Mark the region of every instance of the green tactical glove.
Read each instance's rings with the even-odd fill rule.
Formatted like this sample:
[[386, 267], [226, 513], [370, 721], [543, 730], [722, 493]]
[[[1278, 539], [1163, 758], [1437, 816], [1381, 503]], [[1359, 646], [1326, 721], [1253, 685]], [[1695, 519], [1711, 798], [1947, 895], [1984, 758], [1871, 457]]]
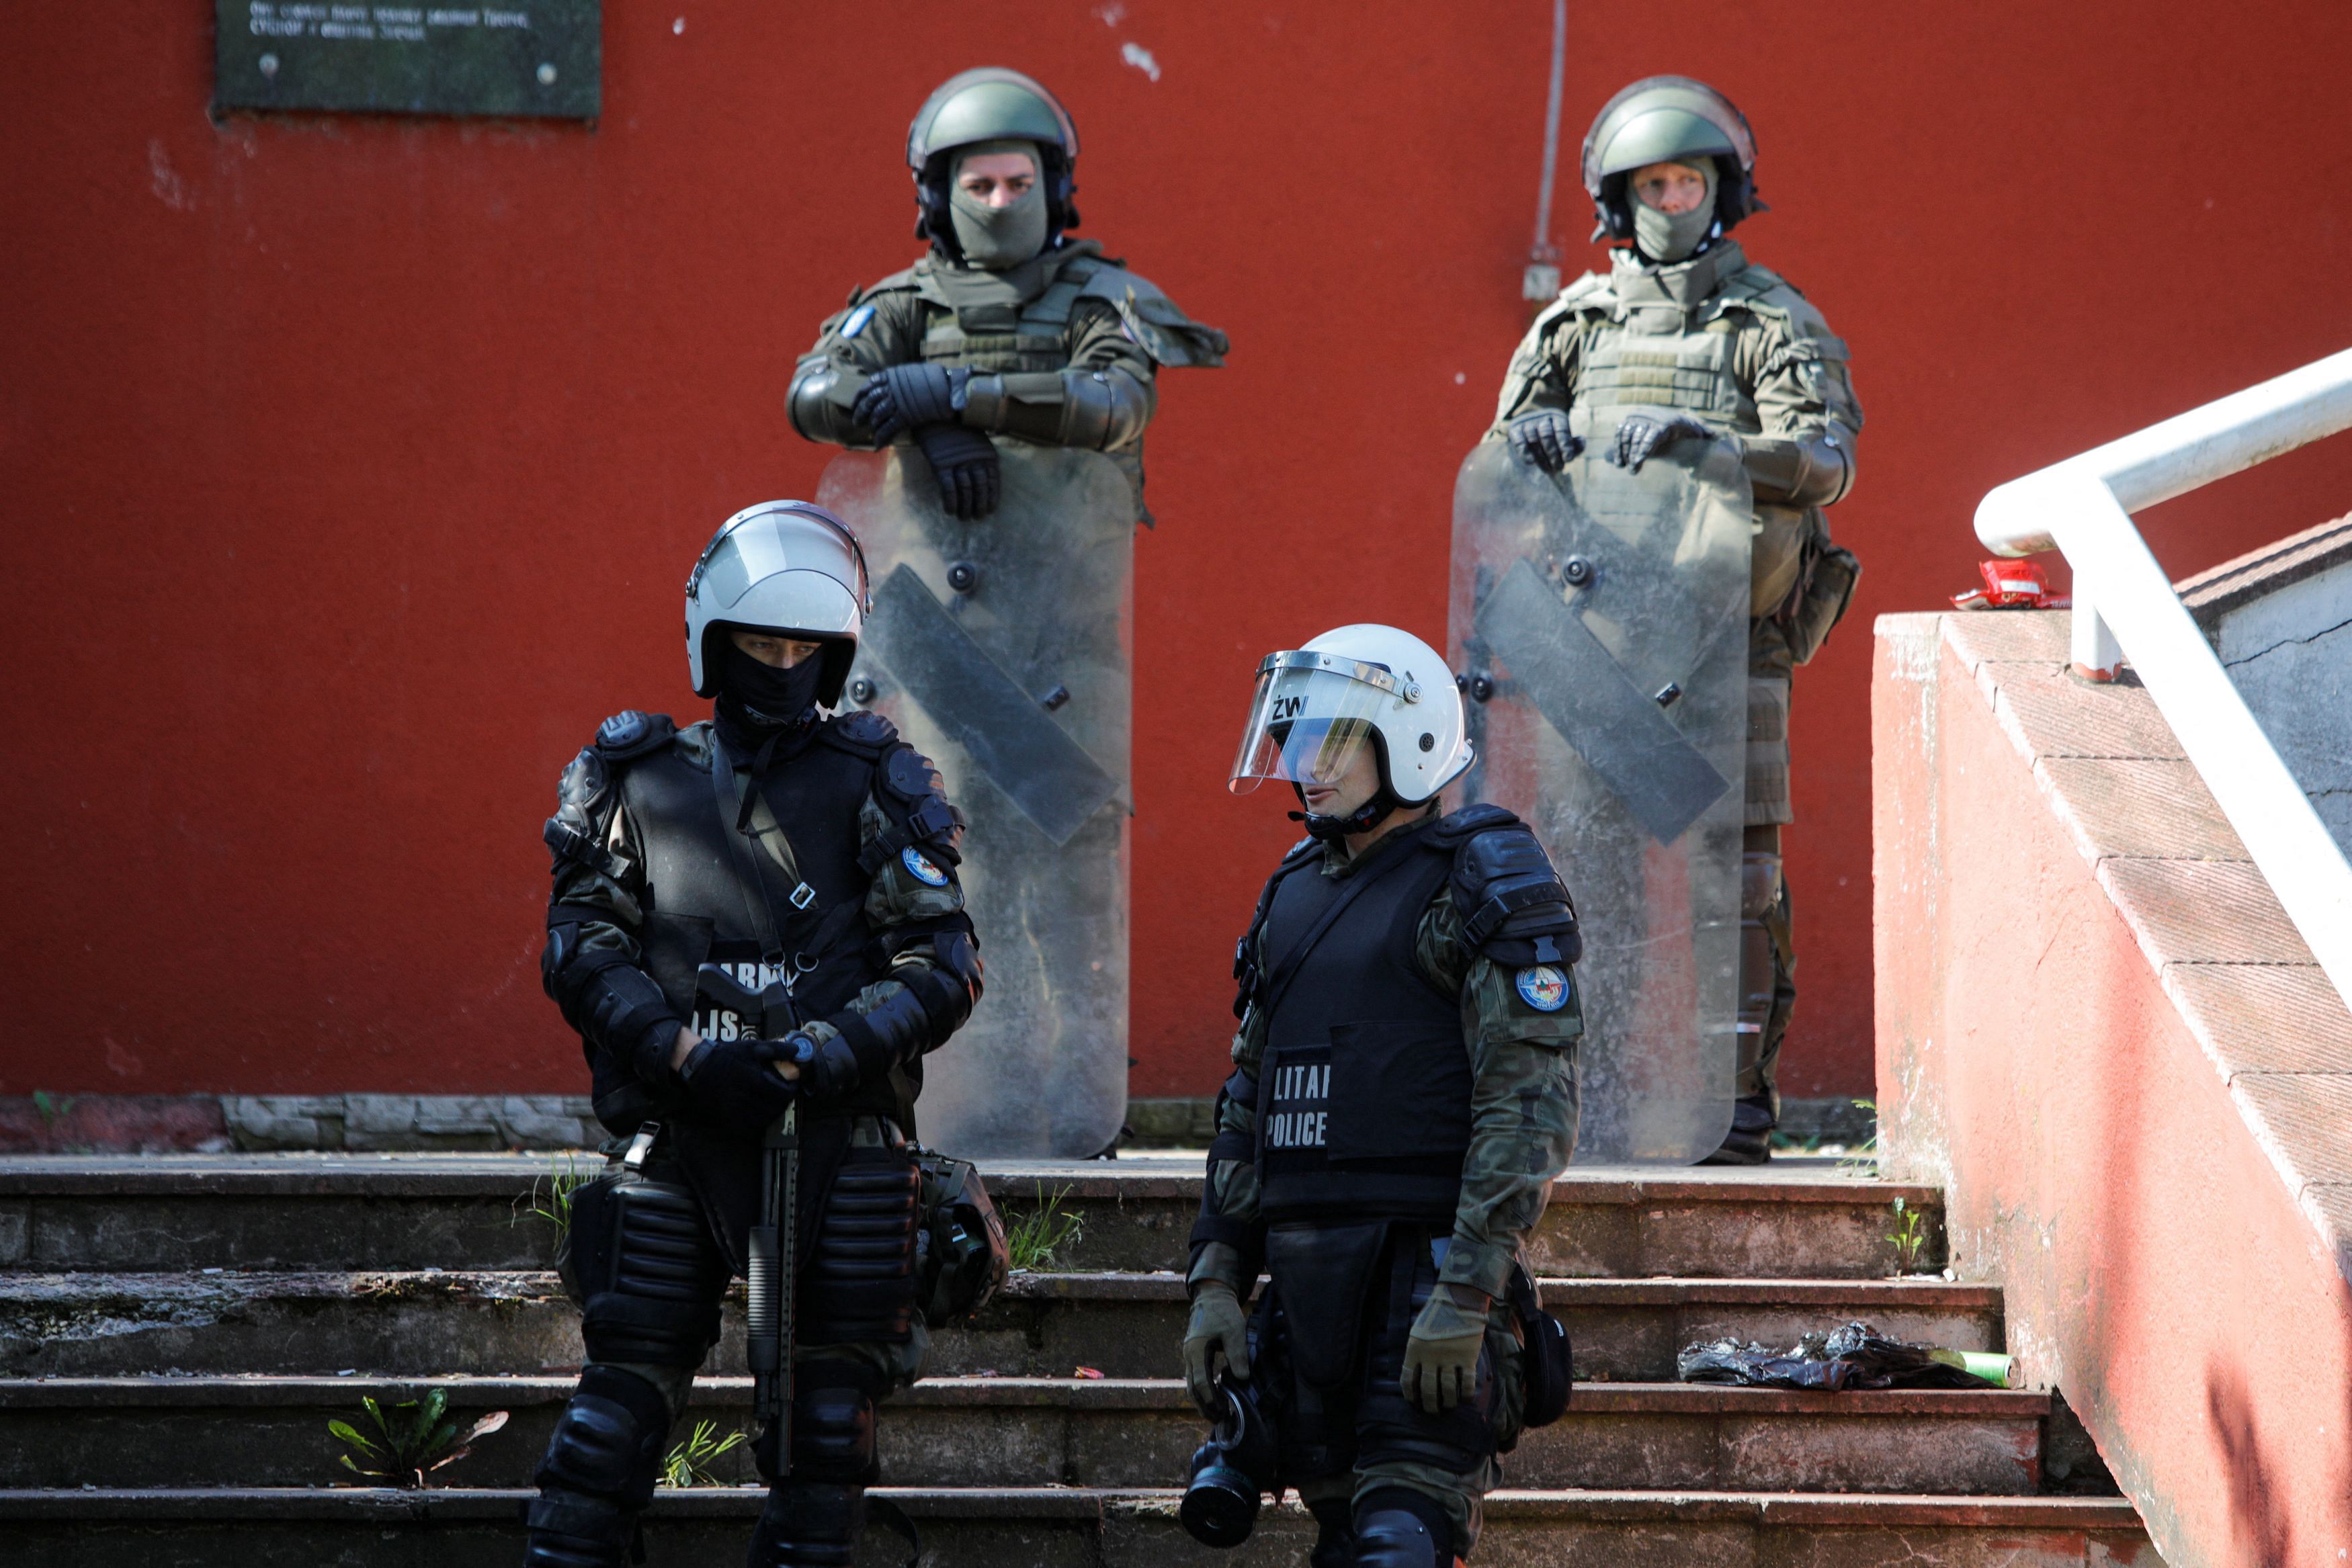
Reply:
[[1245, 1314], [1235, 1291], [1223, 1281], [1210, 1279], [1200, 1282], [1193, 1298], [1183, 1350], [1187, 1390], [1201, 1413], [1213, 1421], [1221, 1414], [1216, 1384], [1216, 1357], [1220, 1353], [1236, 1378], [1247, 1379], [1250, 1370]]
[[1441, 1283], [1433, 1291], [1411, 1328], [1400, 1385], [1405, 1398], [1433, 1416], [1447, 1410], [1475, 1394], [1479, 1357], [1485, 1340], [1490, 1299], [1466, 1286]]

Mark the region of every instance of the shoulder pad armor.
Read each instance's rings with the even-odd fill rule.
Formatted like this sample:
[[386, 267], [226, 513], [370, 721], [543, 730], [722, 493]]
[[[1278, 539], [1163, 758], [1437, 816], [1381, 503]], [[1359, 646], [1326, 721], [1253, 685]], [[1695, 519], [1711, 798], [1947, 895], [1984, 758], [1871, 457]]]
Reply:
[[1506, 809], [1490, 803], [1475, 803], [1443, 817], [1430, 831], [1427, 841], [1428, 847], [1452, 852], [1466, 838], [1492, 830], [1519, 824], [1520, 819]]
[[921, 263], [888, 276], [860, 290], [854, 291], [851, 299], [853, 305], [885, 293], [912, 292], [919, 289], [921, 282], [920, 272]]
[[1531, 830], [1508, 812], [1491, 806], [1473, 806], [1444, 820], [1439, 831], [1454, 828], [1448, 841], [1454, 855], [1451, 882], [1452, 895], [1467, 946], [1497, 962], [1520, 967], [1539, 963], [1573, 963], [1580, 955], [1580, 941], [1568, 892]]
[[677, 726], [668, 715], [649, 715], [638, 710], [624, 710], [606, 718], [598, 728], [593, 748], [608, 760], [622, 761], [647, 754], [667, 744], [677, 733]]
[[889, 719], [869, 710], [861, 709], [837, 716], [825, 724], [824, 737], [845, 749], [870, 757], [878, 757], [883, 750], [898, 739], [898, 733]]
[[1078, 267], [1087, 266], [1079, 298], [1108, 302], [1118, 313], [1130, 336], [1163, 367], [1217, 366], [1231, 348], [1224, 332], [1192, 319], [1156, 286], [1113, 262], [1083, 258], [1066, 270], [1067, 276], [1079, 277]]

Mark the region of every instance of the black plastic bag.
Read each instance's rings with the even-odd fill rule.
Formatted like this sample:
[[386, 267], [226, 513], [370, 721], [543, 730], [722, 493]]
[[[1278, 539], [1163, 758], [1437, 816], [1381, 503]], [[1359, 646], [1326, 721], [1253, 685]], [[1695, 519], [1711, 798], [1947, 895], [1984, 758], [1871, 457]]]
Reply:
[[2008, 1360], [1885, 1339], [1866, 1323], [1853, 1321], [1827, 1333], [1810, 1333], [1786, 1352], [1727, 1339], [1686, 1346], [1677, 1358], [1681, 1381], [1825, 1392], [1896, 1387], [1965, 1389], [2006, 1386], [2004, 1379], [1969, 1371], [1968, 1361], [2003, 1363]]

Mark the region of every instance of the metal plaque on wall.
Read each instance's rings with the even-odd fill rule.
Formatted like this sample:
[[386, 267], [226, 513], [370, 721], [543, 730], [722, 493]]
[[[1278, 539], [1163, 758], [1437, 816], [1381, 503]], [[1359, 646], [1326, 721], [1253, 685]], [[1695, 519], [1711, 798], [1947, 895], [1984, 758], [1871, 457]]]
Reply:
[[517, 0], [507, 5], [445, 5], [315, 3], [310, 0], [216, 0], [215, 108], [514, 117], [595, 118], [601, 105], [601, 0]]

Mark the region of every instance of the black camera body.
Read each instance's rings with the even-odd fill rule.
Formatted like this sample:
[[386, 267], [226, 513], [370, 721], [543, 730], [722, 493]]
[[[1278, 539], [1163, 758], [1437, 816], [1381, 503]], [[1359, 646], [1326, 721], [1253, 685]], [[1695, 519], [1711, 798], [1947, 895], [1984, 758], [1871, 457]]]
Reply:
[[1191, 1479], [1180, 1503], [1179, 1521], [1189, 1534], [1204, 1545], [1223, 1550], [1238, 1546], [1251, 1535], [1265, 1493], [1279, 1491], [1279, 1441], [1269, 1406], [1257, 1381], [1234, 1379], [1229, 1370], [1220, 1375], [1217, 1387], [1225, 1406], [1209, 1437], [1192, 1457]]

